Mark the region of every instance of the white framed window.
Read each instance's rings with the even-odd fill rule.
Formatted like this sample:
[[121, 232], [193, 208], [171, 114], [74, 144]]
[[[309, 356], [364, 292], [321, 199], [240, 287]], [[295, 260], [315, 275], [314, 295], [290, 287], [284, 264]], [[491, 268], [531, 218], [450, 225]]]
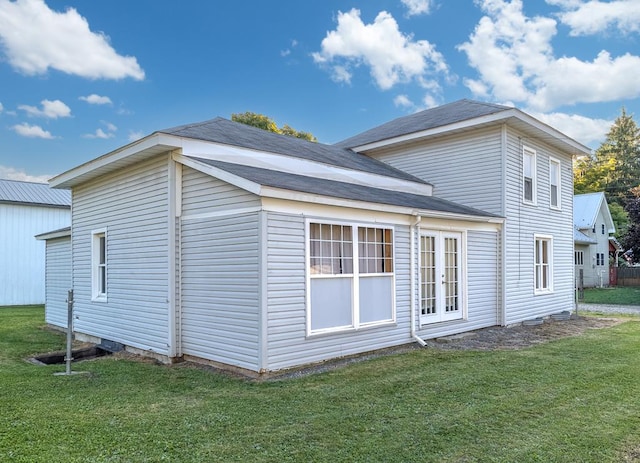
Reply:
[[312, 334], [358, 329], [382, 324], [395, 322], [395, 285], [394, 262], [393, 229], [388, 227], [366, 226], [350, 223], [307, 221], [308, 247], [308, 280], [307, 333]]
[[107, 302], [107, 229], [92, 230], [91, 249], [92, 288], [92, 301]]
[[578, 266], [583, 266], [584, 264], [584, 252], [582, 251], [575, 251], [575, 265]]
[[599, 266], [604, 266], [604, 253], [596, 253], [596, 265]]
[[553, 291], [553, 283], [552, 279], [553, 271], [552, 261], [553, 255], [553, 240], [551, 236], [535, 235], [534, 240], [534, 275], [535, 293], [545, 293]]
[[536, 174], [536, 152], [530, 148], [524, 147], [523, 150], [523, 202], [530, 204], [536, 204], [537, 177]]
[[465, 278], [463, 251], [464, 235], [460, 232], [447, 232], [422, 230], [420, 234], [420, 324], [424, 324], [465, 318], [464, 304], [465, 298]]
[[549, 171], [550, 193], [550, 207], [553, 209], [561, 209], [561, 164], [559, 160], [550, 157], [549, 164]]

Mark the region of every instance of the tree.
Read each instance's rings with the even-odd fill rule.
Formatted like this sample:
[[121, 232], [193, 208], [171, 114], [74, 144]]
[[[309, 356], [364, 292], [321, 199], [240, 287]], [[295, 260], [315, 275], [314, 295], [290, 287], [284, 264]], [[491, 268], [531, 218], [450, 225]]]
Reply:
[[626, 208], [628, 215], [630, 224], [629, 225], [626, 233], [623, 239], [623, 245], [626, 250], [632, 250], [634, 263], [640, 261], [640, 197], [636, 197], [628, 202]]
[[310, 133], [302, 131], [298, 131], [286, 124], [280, 128], [277, 125], [270, 117], [248, 111], [243, 113], [234, 113], [231, 117], [233, 121], [259, 128], [268, 131], [293, 137], [302, 139], [313, 142], [317, 142], [317, 138]]

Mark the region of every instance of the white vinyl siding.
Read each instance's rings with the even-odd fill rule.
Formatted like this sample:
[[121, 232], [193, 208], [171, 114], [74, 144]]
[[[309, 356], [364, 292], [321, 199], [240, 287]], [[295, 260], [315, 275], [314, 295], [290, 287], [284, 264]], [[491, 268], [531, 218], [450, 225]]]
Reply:
[[56, 326], [66, 328], [67, 324], [67, 304], [68, 290], [72, 289], [71, 272], [71, 237], [62, 237], [60, 238], [50, 239], [46, 241], [46, 267], [45, 276], [46, 286], [45, 319], [46, 323]]
[[[261, 202], [258, 197], [227, 183], [184, 166], [182, 181], [182, 213], [180, 230], [181, 246], [180, 266], [181, 344], [183, 354], [257, 371], [259, 367], [259, 300], [259, 244], [260, 214], [257, 210]], [[256, 212], [242, 212], [255, 207]]]
[[502, 188], [504, 180], [501, 158], [502, 135], [499, 127], [475, 130], [461, 134], [444, 136], [425, 143], [417, 142], [398, 148], [391, 148], [372, 153], [371, 156], [433, 184], [434, 188], [433, 196], [456, 202], [498, 215], [503, 215]]
[[35, 235], [57, 230], [70, 225], [70, 208], [62, 208], [0, 203], [0, 257], [0, 305], [16, 305], [43, 304], [45, 300], [45, 242], [35, 239]]
[[[166, 355], [168, 340], [168, 171], [168, 155], [160, 155], [154, 158], [104, 176], [73, 189], [73, 275], [75, 323], [75, 331], [96, 337], [116, 341], [129, 346]], [[92, 230], [108, 229], [108, 269], [107, 274], [108, 302], [92, 302]]]
[[[402, 344], [412, 342], [409, 333], [409, 226], [394, 226], [395, 288], [396, 322], [354, 331], [335, 332], [328, 335], [307, 336], [306, 285], [305, 281], [306, 267], [306, 256], [305, 220], [303, 216], [269, 212], [268, 217], [268, 244], [267, 248], [268, 262], [268, 369], [275, 370]], [[309, 221], [319, 221], [313, 218]]]
[[[500, 277], [498, 253], [499, 249], [499, 232], [469, 230], [466, 234], [466, 285], [466, 306], [467, 314], [465, 318], [425, 324], [419, 326], [418, 335], [424, 339], [439, 337], [496, 325], [499, 300], [499, 288]], [[420, 292], [419, 286], [415, 291], [419, 302]], [[419, 309], [416, 316], [419, 323]], [[417, 262], [419, 262], [419, 257], [417, 253]]]
[[[507, 180], [505, 184], [506, 205], [505, 242], [505, 300], [506, 316], [503, 323], [511, 324], [565, 310], [572, 310], [574, 306], [574, 281], [573, 204], [573, 193], [570, 188], [561, 188], [560, 202], [563, 210], [553, 213], [548, 201], [540, 201], [537, 207], [531, 207], [523, 203], [522, 186], [523, 134], [510, 129], [507, 138]], [[568, 185], [572, 184], [571, 155], [553, 150], [543, 142], [529, 141], [527, 147], [536, 152], [537, 164], [537, 191], [549, 191], [548, 162], [549, 157], [560, 160], [561, 184]], [[534, 235], [553, 236], [553, 261], [551, 278], [553, 282], [553, 291], [536, 295], [534, 285], [535, 273]]]

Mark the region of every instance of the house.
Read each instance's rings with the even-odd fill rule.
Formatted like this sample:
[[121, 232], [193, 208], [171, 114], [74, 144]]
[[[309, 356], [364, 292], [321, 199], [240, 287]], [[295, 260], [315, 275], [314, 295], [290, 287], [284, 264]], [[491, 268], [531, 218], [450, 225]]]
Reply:
[[[587, 287], [601, 287], [609, 285], [610, 265], [610, 247], [620, 247], [612, 236], [615, 232], [615, 227], [605, 196], [603, 192], [574, 195], [574, 224], [576, 231], [574, 258], [575, 270], [578, 286]], [[582, 285], [579, 280], [582, 274]]]
[[0, 259], [0, 305], [18, 305], [41, 304], [45, 302], [45, 244], [35, 240], [34, 235], [70, 224], [70, 209], [71, 199], [68, 191], [52, 189], [46, 184], [0, 179]]
[[588, 149], [517, 109], [464, 100], [416, 114], [333, 146], [286, 137], [219, 118], [159, 131], [53, 178], [50, 185], [73, 191], [71, 241], [76, 336], [92, 342], [113, 341], [165, 361], [189, 359], [262, 373], [408, 343], [496, 325], [504, 325], [573, 308], [571, 156]]

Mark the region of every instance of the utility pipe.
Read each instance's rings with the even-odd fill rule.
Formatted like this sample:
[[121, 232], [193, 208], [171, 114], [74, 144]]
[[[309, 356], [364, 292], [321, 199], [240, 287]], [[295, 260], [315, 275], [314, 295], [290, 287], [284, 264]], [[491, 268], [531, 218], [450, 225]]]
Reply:
[[416, 334], [415, 310], [416, 274], [415, 243], [415, 230], [421, 222], [421, 215], [416, 215], [415, 222], [410, 227], [410, 315], [411, 337], [422, 346], [426, 346], [426, 342]]

